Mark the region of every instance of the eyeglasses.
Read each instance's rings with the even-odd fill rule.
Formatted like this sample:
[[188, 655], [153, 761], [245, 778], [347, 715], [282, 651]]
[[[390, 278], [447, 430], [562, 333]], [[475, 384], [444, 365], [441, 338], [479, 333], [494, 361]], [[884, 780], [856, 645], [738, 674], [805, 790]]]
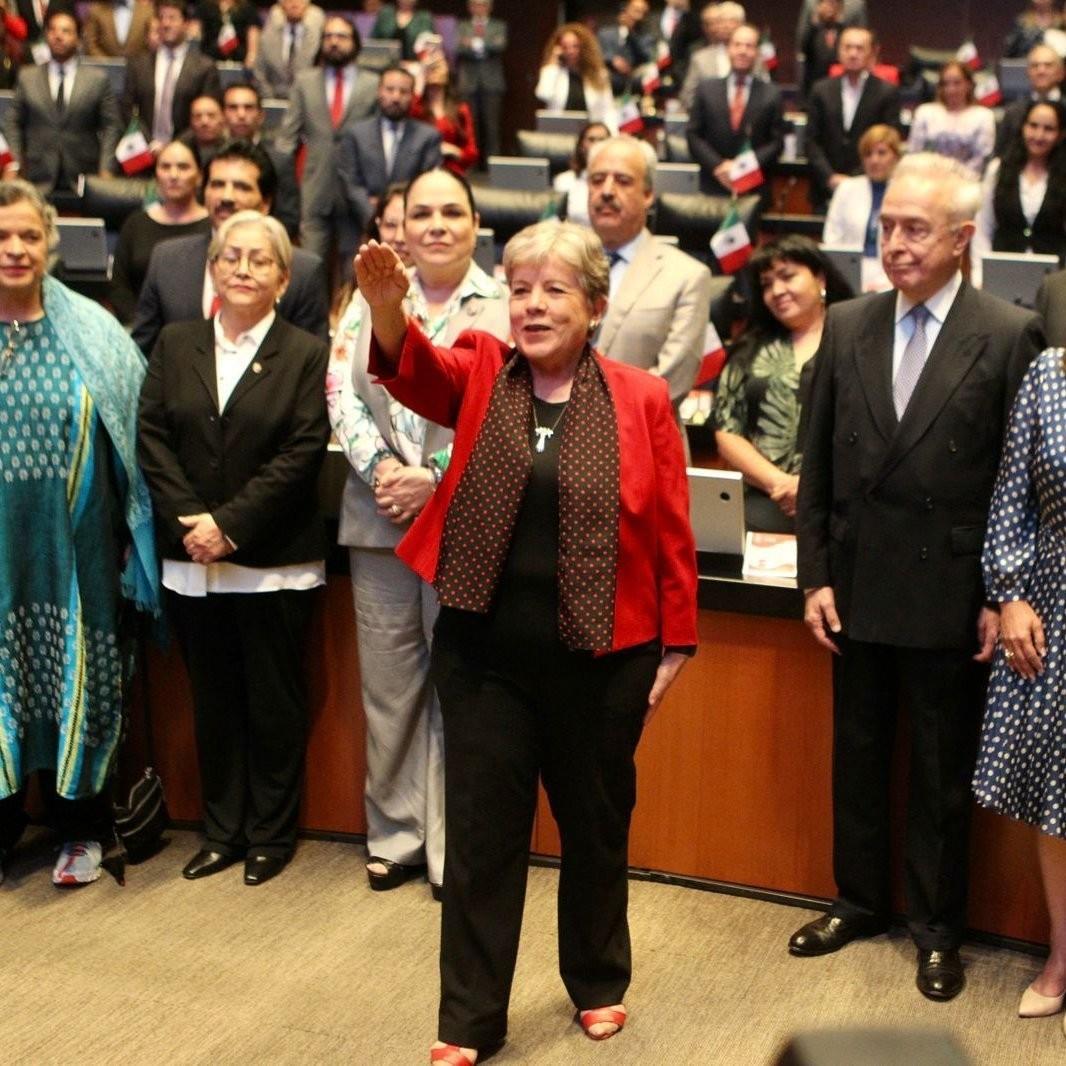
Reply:
[[215, 261], [217, 268], [223, 273], [227, 274], [236, 272], [243, 262], [247, 262], [247, 272], [253, 276], [262, 278], [270, 274], [271, 269], [277, 265], [277, 261], [268, 255], [254, 251], [247, 253], [231, 248], [225, 248], [216, 256]]

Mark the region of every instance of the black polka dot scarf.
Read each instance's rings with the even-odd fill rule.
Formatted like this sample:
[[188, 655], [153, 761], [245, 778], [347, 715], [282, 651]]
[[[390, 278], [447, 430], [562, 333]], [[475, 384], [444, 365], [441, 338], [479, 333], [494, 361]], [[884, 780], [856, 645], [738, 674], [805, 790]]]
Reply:
[[[606, 377], [588, 347], [576, 367], [568, 409], [561, 430], [559, 469], [559, 638], [572, 650], [607, 651], [612, 647], [619, 516], [619, 446], [616, 414]], [[462, 475], [446, 517], [435, 584], [442, 605], [486, 614], [491, 606], [532, 466], [532, 441], [534, 426], [532, 380], [527, 362], [515, 351], [497, 375], [489, 404], [470, 459]]]

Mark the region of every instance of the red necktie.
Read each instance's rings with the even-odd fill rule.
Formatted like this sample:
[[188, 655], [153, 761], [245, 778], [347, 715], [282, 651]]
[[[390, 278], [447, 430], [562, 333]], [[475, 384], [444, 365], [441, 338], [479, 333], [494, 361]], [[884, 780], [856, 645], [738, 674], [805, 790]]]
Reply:
[[339, 128], [343, 117], [344, 107], [344, 83], [343, 72], [338, 68], [334, 68], [335, 81], [330, 110], [331, 120], [334, 129]]
[[734, 94], [730, 106], [730, 122], [733, 132], [739, 131], [742, 123], [745, 109], [744, 84], [744, 76], [736, 73]]

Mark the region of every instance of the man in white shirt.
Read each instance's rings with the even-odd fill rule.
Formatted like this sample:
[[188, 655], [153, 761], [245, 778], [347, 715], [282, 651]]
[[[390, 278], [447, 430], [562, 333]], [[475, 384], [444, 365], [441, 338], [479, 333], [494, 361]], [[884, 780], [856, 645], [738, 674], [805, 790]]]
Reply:
[[57, 7], [45, 17], [45, 37], [50, 57], [46, 64], [24, 67], [19, 74], [14, 101], [5, 119], [4, 133], [14, 158], [4, 171], [5, 179], [19, 175], [48, 191], [74, 189], [80, 174], [108, 173], [121, 131], [118, 109], [106, 72], [79, 64], [77, 55], [81, 29], [74, 14]]

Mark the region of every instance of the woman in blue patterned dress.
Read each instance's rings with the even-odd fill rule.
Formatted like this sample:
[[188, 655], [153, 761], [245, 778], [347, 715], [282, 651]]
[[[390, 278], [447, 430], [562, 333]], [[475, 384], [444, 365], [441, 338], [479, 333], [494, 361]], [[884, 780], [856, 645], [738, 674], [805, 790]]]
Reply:
[[28, 182], [0, 181], [0, 856], [15, 843], [23, 825], [23, 789], [30, 775], [40, 770], [54, 786], [53, 814], [64, 845], [52, 876], [57, 885], [85, 884], [99, 877], [102, 835], [108, 818], [106, 788], [120, 737], [129, 660], [119, 627], [124, 598], [147, 610], [157, 609], [158, 588], [149, 499], [135, 460], [135, 419], [144, 361], [128, 336], [106, 311], [44, 275], [48, 252], [57, 242], [53, 211]]
[[988, 599], [1001, 605], [1001, 635], [990, 681], [974, 789], [980, 804], [1039, 828], [1038, 851], [1045, 895], [1051, 920], [1050, 955], [1041, 973], [1024, 993], [1018, 1011], [1022, 1017], [1046, 1016], [1062, 1010], [1066, 991], [1066, 731], [1066, 646], [1066, 442], [1066, 368], [1063, 349], [1048, 349], [1031, 365], [1017, 395], [992, 502], [983, 560]]

